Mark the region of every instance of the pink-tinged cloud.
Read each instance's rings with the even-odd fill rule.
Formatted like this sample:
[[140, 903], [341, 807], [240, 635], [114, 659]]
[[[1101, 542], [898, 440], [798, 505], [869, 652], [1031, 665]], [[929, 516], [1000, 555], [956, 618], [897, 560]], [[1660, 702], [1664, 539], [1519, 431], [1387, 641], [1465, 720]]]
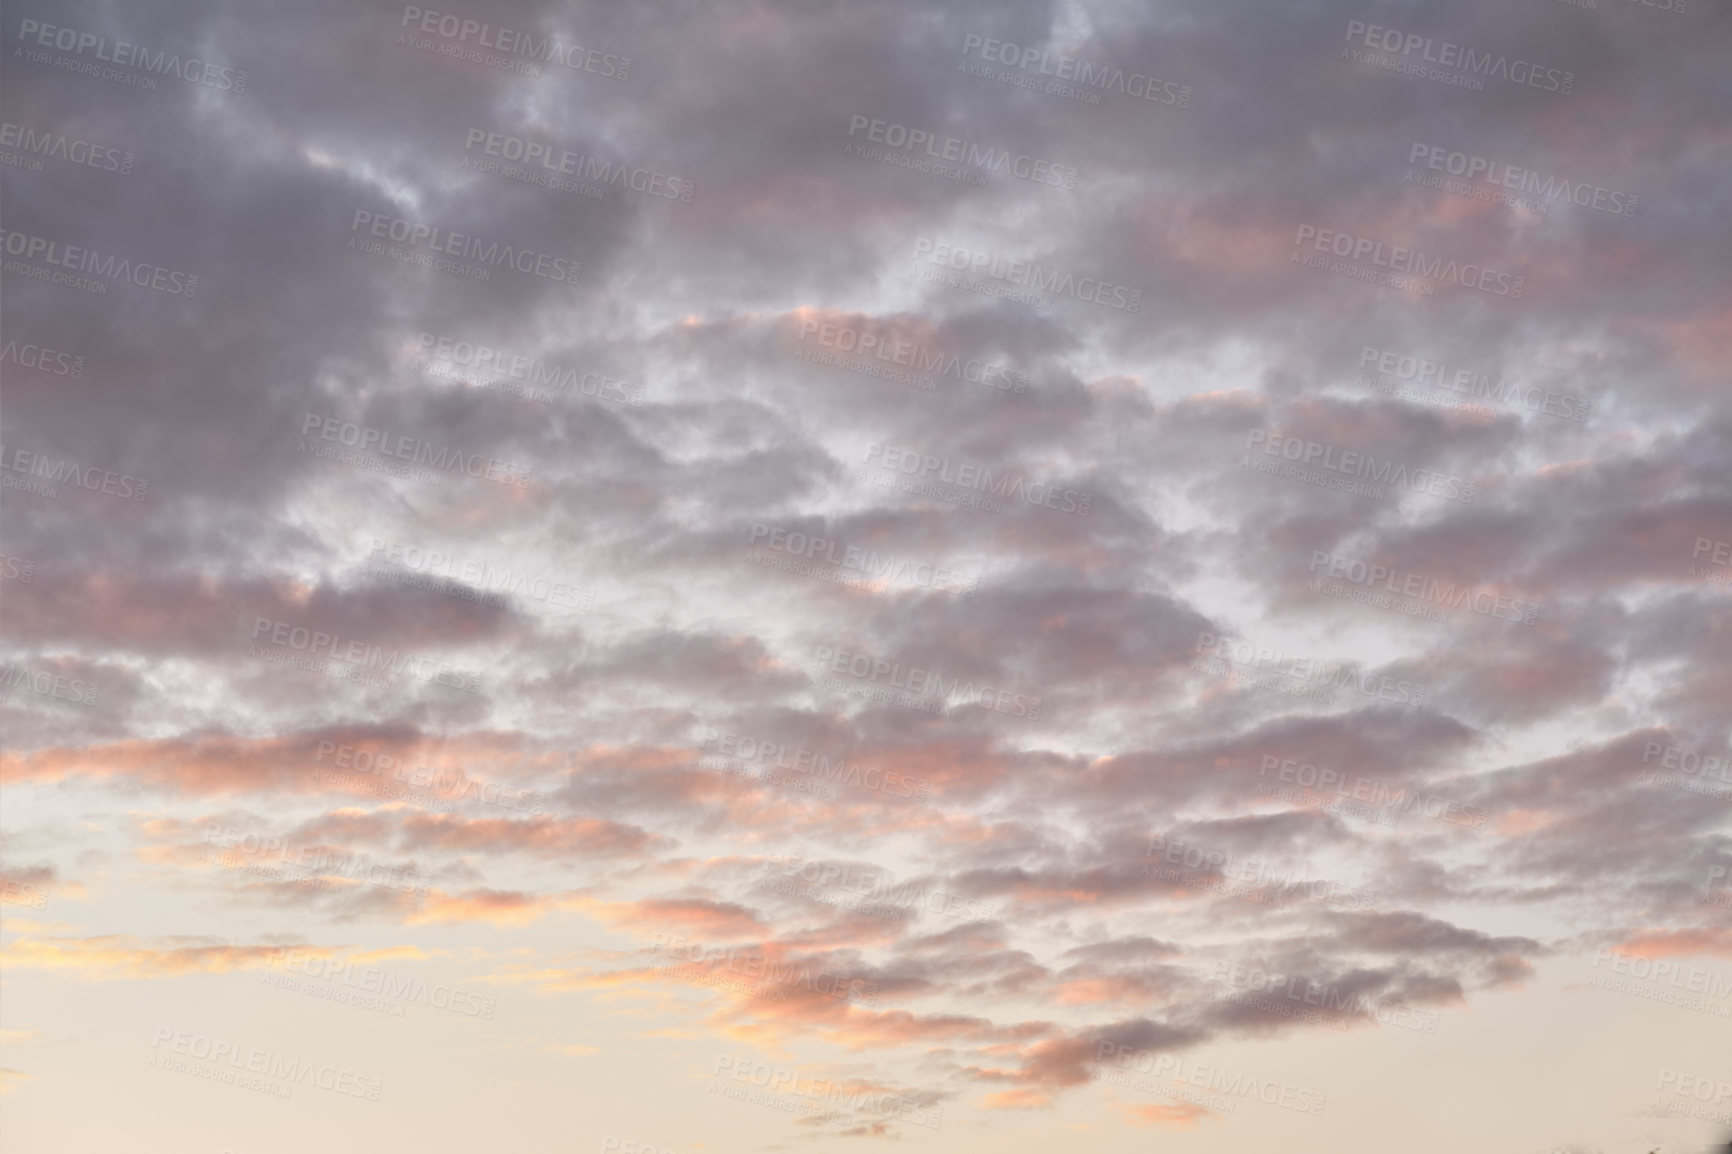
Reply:
[[1620, 952], [1646, 958], [1682, 957], [1702, 955], [1732, 959], [1732, 926], [1712, 926], [1695, 929], [1667, 930], [1649, 930], [1631, 936], [1615, 947]]
[[124, 779], [154, 788], [189, 795], [215, 795], [276, 791], [346, 796], [344, 789], [320, 781], [315, 773], [375, 782], [389, 780], [391, 772], [353, 773], [347, 766], [376, 767], [379, 756], [389, 758], [394, 766], [457, 770], [480, 763], [503, 762], [534, 766], [537, 760], [524, 754], [522, 740], [504, 735], [482, 733], [456, 738], [434, 738], [402, 725], [358, 727], [332, 727], [278, 738], [251, 738], [219, 733], [175, 739], [130, 740], [82, 748], [50, 747], [26, 753], [0, 751], [0, 783], [45, 783], [81, 778]]
[[545, 816], [522, 819], [489, 818], [478, 819], [442, 814], [413, 814], [402, 822], [402, 847], [411, 851], [434, 850], [459, 853], [529, 853], [552, 858], [635, 857], [672, 844], [672, 839], [654, 835], [638, 827], [600, 819], [561, 819]]

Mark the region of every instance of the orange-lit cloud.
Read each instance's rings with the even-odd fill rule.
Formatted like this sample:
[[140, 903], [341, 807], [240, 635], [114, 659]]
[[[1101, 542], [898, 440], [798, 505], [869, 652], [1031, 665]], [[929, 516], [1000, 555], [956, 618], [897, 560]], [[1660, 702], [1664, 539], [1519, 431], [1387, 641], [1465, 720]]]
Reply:
[[[21, 937], [0, 948], [0, 959], [9, 966], [56, 971], [78, 980], [95, 981], [168, 979], [197, 974], [224, 974], [242, 970], [268, 967], [283, 956], [284, 948], [270, 945], [186, 944], [145, 944], [130, 935], [117, 935], [85, 938], [55, 937]], [[295, 946], [295, 951], [328, 958], [340, 952], [340, 947]]]
[[1182, 1102], [1170, 1105], [1153, 1103], [1128, 1105], [1122, 1107], [1125, 1114], [1137, 1125], [1182, 1130], [1192, 1129], [1203, 1119], [1219, 1116], [1198, 1104]]

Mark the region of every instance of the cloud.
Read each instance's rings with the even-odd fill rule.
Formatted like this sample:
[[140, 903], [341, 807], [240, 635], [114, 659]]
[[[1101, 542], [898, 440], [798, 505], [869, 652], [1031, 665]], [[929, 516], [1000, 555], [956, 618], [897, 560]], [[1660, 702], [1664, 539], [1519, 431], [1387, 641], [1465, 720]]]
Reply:
[[[205, 974], [226, 974], [242, 970], [269, 967], [283, 956], [284, 947], [277, 945], [236, 945], [210, 941], [143, 940], [127, 935], [108, 935], [89, 938], [30, 936], [28, 931], [0, 948], [0, 957], [14, 967], [62, 972], [78, 981], [157, 980]], [[337, 947], [295, 946], [296, 951], [328, 958], [339, 952]]]

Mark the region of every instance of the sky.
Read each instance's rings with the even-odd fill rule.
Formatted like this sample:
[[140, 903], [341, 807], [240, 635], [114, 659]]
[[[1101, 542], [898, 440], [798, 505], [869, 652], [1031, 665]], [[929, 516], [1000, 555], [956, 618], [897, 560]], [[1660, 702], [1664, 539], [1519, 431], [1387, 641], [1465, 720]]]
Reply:
[[902, 1150], [1703, 1154], [1732, 1133], [1732, 11], [1708, 0], [1167, 2], [330, 3], [19, 0], [0, 16], [0, 1138], [7, 1151], [643, 1153]]

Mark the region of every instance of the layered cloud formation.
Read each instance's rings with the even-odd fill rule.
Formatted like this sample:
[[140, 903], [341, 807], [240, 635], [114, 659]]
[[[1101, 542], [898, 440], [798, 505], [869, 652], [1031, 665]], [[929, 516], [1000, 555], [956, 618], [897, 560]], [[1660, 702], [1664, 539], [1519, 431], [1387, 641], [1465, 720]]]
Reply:
[[849, 1148], [849, 1137], [958, 1149], [1246, 1150], [1700, 1151], [1732, 1130], [1732, 601], [1732, 311], [1726, 208], [1732, 15], [1684, 0], [1500, 4], [835, 5], [189, 5], [19, 2], [5, 16], [0, 630], [5, 1146], [22, 1150], [476, 1149], [670, 1151]]

